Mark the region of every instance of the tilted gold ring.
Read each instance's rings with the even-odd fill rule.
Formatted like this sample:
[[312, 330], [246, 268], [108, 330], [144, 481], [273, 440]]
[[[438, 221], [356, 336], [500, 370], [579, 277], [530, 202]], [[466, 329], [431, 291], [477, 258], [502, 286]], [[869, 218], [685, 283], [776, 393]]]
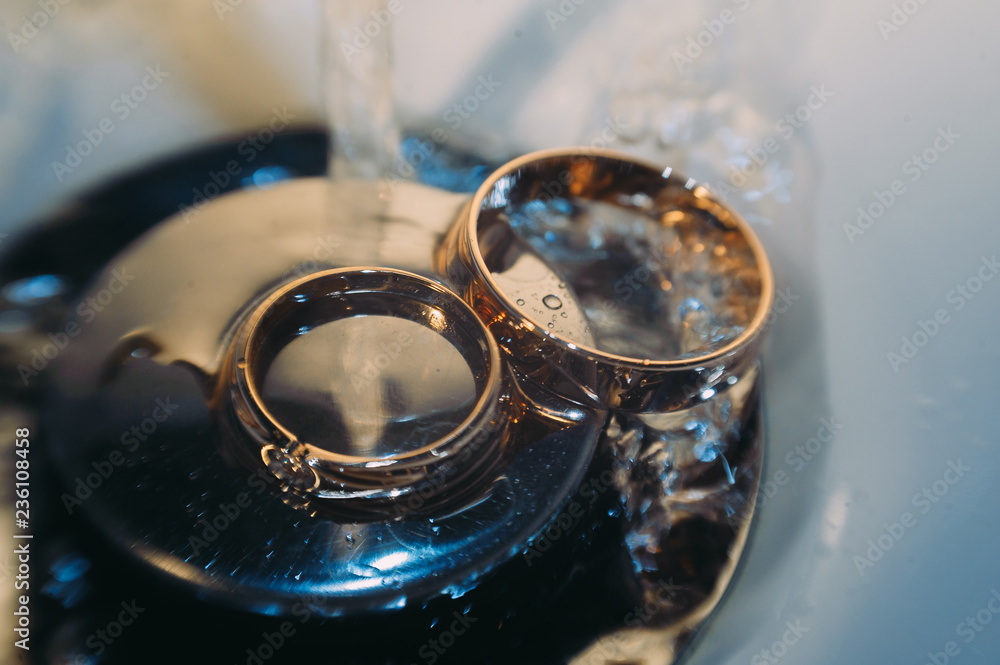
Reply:
[[485, 181], [441, 245], [435, 263], [488, 326], [520, 377], [579, 403], [637, 413], [669, 411], [712, 396], [715, 385], [748, 369], [756, 360], [774, 291], [772, 271], [760, 242], [746, 221], [697, 182], [613, 150], [573, 148], [534, 152], [505, 164]]

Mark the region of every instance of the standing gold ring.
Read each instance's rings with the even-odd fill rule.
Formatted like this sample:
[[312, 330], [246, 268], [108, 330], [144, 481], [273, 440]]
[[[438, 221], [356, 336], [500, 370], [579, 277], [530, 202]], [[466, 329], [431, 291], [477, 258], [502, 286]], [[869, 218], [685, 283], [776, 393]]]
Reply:
[[[559, 395], [584, 404], [636, 413], [671, 411], [713, 394], [712, 386], [746, 371], [756, 360], [774, 291], [772, 272], [761, 243], [746, 221], [697, 182], [614, 150], [574, 148], [535, 152], [505, 164], [485, 181], [445, 238], [435, 264], [479, 315], [508, 356], [518, 375]], [[622, 310], [642, 318], [642, 309], [629, 310], [631, 298], [651, 304], [663, 323], [647, 322], [673, 347], [643, 354], [625, 344], [603, 343], [595, 324], [602, 316], [610, 321], [605, 338], [615, 337], [614, 325], [627, 328], [631, 319], [617, 316]], [[626, 274], [616, 273], [601, 281], [615, 251]], [[608, 223], [596, 219], [600, 215], [631, 220]], [[625, 250], [630, 243], [642, 249], [632, 257]], [[592, 250], [592, 262], [580, 264], [580, 257]]]

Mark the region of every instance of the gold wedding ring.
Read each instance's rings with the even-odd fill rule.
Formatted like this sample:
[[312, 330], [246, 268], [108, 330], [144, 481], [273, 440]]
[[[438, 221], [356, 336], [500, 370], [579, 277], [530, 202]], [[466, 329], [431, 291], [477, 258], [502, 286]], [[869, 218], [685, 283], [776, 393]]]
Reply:
[[[441, 284], [412, 273], [385, 268], [359, 268], [324, 270], [282, 285], [256, 306], [237, 329], [226, 357], [219, 387], [226, 427], [235, 432], [234, 441], [252, 440], [253, 446], [238, 443], [236, 453], [252, 464], [254, 455], [304, 504], [316, 499], [335, 499], [339, 505], [372, 506], [402, 501], [418, 492], [424, 501], [449, 490], [457, 481], [477, 474], [500, 457], [510, 419], [505, 371], [497, 344], [469, 306]], [[262, 396], [264, 379], [279, 352], [295, 339], [318, 326], [353, 317], [389, 317], [414, 322], [442, 336], [458, 350], [470, 369], [476, 390], [475, 403], [465, 420], [450, 432], [426, 445], [394, 454], [379, 456], [353, 455], [334, 452], [316, 442], [302, 440], [287, 423], [280, 422]]]
[[[442, 243], [435, 264], [483, 320], [512, 363], [518, 377], [579, 403], [635, 413], [671, 411], [713, 395], [712, 387], [743, 372], [755, 362], [773, 295], [773, 275], [762, 245], [746, 221], [697, 182], [615, 151], [575, 148], [534, 152], [505, 164], [485, 181]], [[710, 335], [707, 343], [667, 357], [607, 350], [592, 338], [586, 289], [615, 294], [592, 277], [606, 265], [597, 260], [586, 270], [570, 264], [578, 283], [555, 270], [550, 274], [537, 266], [552, 262], [532, 245], [512, 254], [511, 247], [524, 239], [518, 239], [512, 218], [550, 204], [567, 214], [555, 217], [548, 231], [557, 238], [588, 239], [595, 223], [585, 213], [587, 206], [600, 206], [603, 214], [632, 216], [643, 230], [625, 239], [656, 248], [635, 264], [632, 274], [641, 277], [658, 265], [661, 278], [649, 279], [631, 291], [631, 297], [669, 304], [682, 314], [666, 314], [665, 337], [692, 338], [694, 315], [719, 319], [719, 333]], [[502, 271], [518, 260], [530, 268], [521, 282], [506, 281]], [[601, 295], [596, 304], [606, 310], [623, 305]], [[693, 293], [709, 293], [708, 299], [685, 298], [680, 285]], [[530, 240], [546, 241], [544, 233]], [[565, 253], [568, 242], [557, 247]]]

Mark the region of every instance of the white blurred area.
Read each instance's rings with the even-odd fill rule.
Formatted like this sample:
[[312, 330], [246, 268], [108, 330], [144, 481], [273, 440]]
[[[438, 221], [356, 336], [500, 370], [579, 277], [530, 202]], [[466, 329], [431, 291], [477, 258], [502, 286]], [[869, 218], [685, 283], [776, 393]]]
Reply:
[[[11, 0], [0, 7], [0, 186], [0, 229], [7, 232], [42, 216], [70, 197], [155, 160], [264, 126], [277, 109], [287, 109], [301, 126], [324, 123], [321, 65], [324, 42], [323, 3], [319, 0], [234, 0], [153, 2], [148, 0]], [[662, 45], [673, 42], [683, 47], [686, 36], [701, 29], [700, 22], [729, 4], [721, 0], [664, 7], [658, 2], [638, 0], [612, 5], [595, 2], [542, 3], [537, 0], [420, 3], [399, 0], [401, 9], [391, 21], [396, 56], [395, 89], [402, 122], [427, 130], [440, 127], [452, 133], [456, 116], [444, 112], [474, 93], [481, 77], [501, 84], [475, 111], [462, 119], [451, 145], [496, 155], [558, 145], [594, 142], [617, 117], [626, 127], [621, 133], [641, 143], [645, 125], [659, 122], [670, 106], [733, 82], [723, 64], [739, 37], [735, 29], [762, 19], [747, 12], [730, 30], [732, 39], [713, 45], [683, 77]], [[76, 146], [107, 117], [115, 126], [72, 173], [58, 172], [53, 163], [67, 160], [67, 147]], [[159, 67], [168, 77], [124, 118], [118, 100], [143, 81], [147, 67]], [[357, 26], [345, 26], [341, 34], [328, 36], [334, 46], [354, 39]], [[793, 87], [789, 76], [774, 81], [781, 96]], [[777, 113], [781, 105], [772, 93], [759, 97]], [[775, 32], [784, 41], [790, 34], [783, 27]]]
[[[25, 17], [41, 11], [38, 2], [13, 0], [0, 7], [0, 29], [5, 37], [0, 49], [0, 99], [4, 99], [0, 124], [0, 227], [7, 231], [40, 216], [69, 197], [159, 158], [178, 155], [207, 142], [261, 128], [272, 117], [274, 107], [286, 108], [303, 124], [323, 122], [319, 82], [321, 6], [315, 1], [262, 2], [249, 0], [220, 14], [211, 2], [184, 1], [174, 2], [100, 0], [92, 2], [70, 0], [15, 54], [7, 33], [22, 29]], [[116, 125], [79, 167], [59, 181], [50, 162], [66, 159], [66, 145], [75, 145], [105, 117]], [[125, 118], [111, 109], [116, 100], [142, 82], [147, 66], [158, 66], [169, 76]]]
[[[711, 184], [730, 175], [732, 163], [775, 132], [778, 121], [807, 101], [814, 85], [834, 93], [775, 155], [767, 181], [732, 203], [753, 219], [775, 264], [778, 285], [795, 299], [775, 321], [765, 367], [768, 444], [766, 481], [782, 470], [790, 478], [762, 508], [741, 572], [687, 664], [765, 664], [762, 652], [783, 641], [781, 664], [890, 663], [922, 664], [950, 640], [959, 640], [962, 664], [1000, 660], [1000, 620], [963, 643], [954, 626], [982, 608], [1000, 582], [1000, 535], [993, 487], [1000, 470], [996, 413], [1000, 367], [1000, 279], [988, 284], [914, 359], [895, 373], [886, 356], [943, 306], [950, 289], [975, 275], [982, 258], [1000, 252], [1000, 226], [994, 198], [1000, 98], [1000, 6], [980, 0], [957, 3], [930, 0], [886, 38], [877, 22], [891, 17], [894, 2], [753, 0], [700, 2], [495, 0], [438, 3], [400, 0], [396, 80], [402, 121], [427, 130], [448, 125], [445, 112], [491, 73], [503, 86], [456, 130], [456, 139], [489, 154], [592, 141], [619, 114], [627, 127], [611, 145], [678, 167]], [[321, 71], [323, 8], [317, 0], [128, 0], [71, 0], [15, 54], [7, 35], [40, 8], [37, 0], [5, 0], [0, 15], [0, 233], [13, 233], [80, 193], [162, 158], [264, 126], [277, 108], [287, 108], [301, 125], [324, 123]], [[962, 137], [864, 234], [851, 243], [843, 229], [895, 179], [904, 177], [901, 165], [949, 126]], [[936, 481], [957, 457], [974, 469], [871, 568], [860, 573], [855, 559], [912, 505], [912, 496]], [[110, 110], [156, 64], [171, 75], [60, 183], [51, 166]], [[736, 17], [683, 75], [672, 54], [727, 9]], [[805, 466], [788, 458], [831, 417], [845, 427]], [[550, 21], [561, 5], [576, 7], [563, 23]], [[785, 639], [790, 623], [806, 628], [790, 645]]]

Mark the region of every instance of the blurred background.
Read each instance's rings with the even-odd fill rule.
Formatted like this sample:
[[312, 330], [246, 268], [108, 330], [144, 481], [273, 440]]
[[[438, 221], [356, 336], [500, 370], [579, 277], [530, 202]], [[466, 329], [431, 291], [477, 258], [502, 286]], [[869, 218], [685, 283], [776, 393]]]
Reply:
[[[991, 197], [1000, 138], [995, 119], [1000, 95], [1000, 7], [981, 1], [790, 2], [777, 0], [706, 0], [699, 2], [532, 0], [386, 3], [387, 21], [328, 22], [318, 0], [174, 0], [6, 0], [0, 13], [0, 258], [11, 263], [10, 247], [85, 194], [154, 164], [211, 146], [265, 139], [260, 130], [322, 130], [326, 122], [326, 57], [366, 57], [365, 37], [391, 27], [396, 52], [393, 95], [406, 150], [432, 144], [493, 163], [532, 149], [573, 144], [606, 145], [672, 166], [706, 183], [747, 216], [766, 244], [777, 274], [778, 299], [765, 364], [767, 451], [757, 526], [730, 594], [688, 655], [688, 663], [996, 663], [1000, 653], [1000, 566], [994, 478], [1000, 470], [997, 432], [1000, 302], [1000, 227]], [[28, 415], [13, 397], [0, 415], [5, 449]], [[13, 556], [0, 550], [4, 616], [14, 609]], [[240, 169], [249, 186], [265, 186], [278, 174]], [[193, 202], [209, 180], [203, 175], [177, 200]], [[5, 357], [30, 359], [30, 350], [6, 342]], [[2, 534], [13, 532], [12, 516], [4, 512]], [[21, 323], [7, 316], [5, 333]], [[0, 649], [14, 657], [7, 638]]]

